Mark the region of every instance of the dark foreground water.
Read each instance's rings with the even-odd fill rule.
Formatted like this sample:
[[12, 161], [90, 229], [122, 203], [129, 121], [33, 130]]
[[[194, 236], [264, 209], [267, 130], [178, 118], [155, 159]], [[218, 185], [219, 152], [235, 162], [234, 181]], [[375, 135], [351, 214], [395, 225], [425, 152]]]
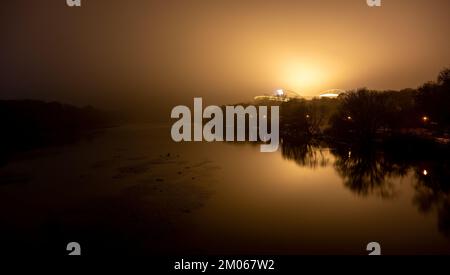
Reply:
[[38, 253], [65, 254], [66, 243], [73, 241], [80, 242], [84, 254], [316, 254], [366, 254], [366, 244], [372, 241], [380, 242], [383, 254], [411, 254], [450, 253], [450, 192], [447, 166], [442, 160], [420, 159], [412, 161], [387, 157], [385, 153], [375, 152], [361, 154], [345, 148], [333, 149], [316, 145], [293, 145], [286, 142], [277, 153], [260, 153], [258, 145], [223, 143], [173, 143], [170, 137], [170, 127], [141, 124], [108, 129], [91, 139], [83, 139], [74, 144], [35, 150], [17, 155], [0, 168], [0, 237], [2, 253]]

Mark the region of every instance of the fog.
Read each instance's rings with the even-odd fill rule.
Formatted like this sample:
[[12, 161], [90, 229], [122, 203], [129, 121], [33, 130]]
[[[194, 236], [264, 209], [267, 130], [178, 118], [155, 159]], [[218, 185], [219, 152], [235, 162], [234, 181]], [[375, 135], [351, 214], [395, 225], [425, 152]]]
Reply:
[[202, 96], [206, 104], [220, 104], [247, 101], [260, 94], [269, 93], [278, 88], [293, 90], [304, 96], [313, 96], [331, 88], [348, 89], [363, 87], [375, 89], [398, 89], [416, 86], [434, 78], [440, 70], [450, 64], [450, 41], [448, 33], [450, 1], [444, 0], [423, 1], [419, 0], [383, 1], [380, 8], [369, 8], [365, 0], [281, 1], [226, 1], [214, 0], [204, 1], [84, 0], [80, 8], [68, 8], [63, 0], [31, 1], [20, 0], [2, 4], [0, 15], [1, 30], [0, 60], [0, 99], [15, 99], [30, 98], [50, 101], [54, 100], [79, 105], [89, 104], [103, 108], [134, 111], [149, 119], [169, 118], [172, 106], [191, 103], [194, 96]]

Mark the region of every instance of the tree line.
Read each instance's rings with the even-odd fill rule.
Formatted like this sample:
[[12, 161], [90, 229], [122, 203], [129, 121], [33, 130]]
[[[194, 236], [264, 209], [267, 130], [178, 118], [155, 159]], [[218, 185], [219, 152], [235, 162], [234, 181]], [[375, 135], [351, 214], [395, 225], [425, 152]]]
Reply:
[[334, 99], [328, 98], [315, 98], [311, 100], [297, 99], [282, 103], [280, 107], [280, 129], [284, 136], [291, 137], [299, 136], [322, 137], [328, 137], [343, 140], [372, 140], [389, 136], [406, 134], [419, 136], [448, 137], [450, 126], [450, 109], [448, 105], [450, 101], [450, 69], [446, 68], [440, 72], [436, 80], [428, 82], [415, 89], [405, 89], [398, 91], [388, 90], [380, 91], [363, 88], [347, 91]]

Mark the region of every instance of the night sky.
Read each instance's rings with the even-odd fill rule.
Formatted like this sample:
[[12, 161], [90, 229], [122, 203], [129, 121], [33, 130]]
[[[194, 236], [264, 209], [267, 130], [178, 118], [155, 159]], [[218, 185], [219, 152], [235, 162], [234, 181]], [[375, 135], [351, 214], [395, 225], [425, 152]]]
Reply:
[[267, 93], [279, 88], [293, 90], [304, 96], [312, 96], [331, 88], [348, 89], [363, 87], [375, 89], [398, 89], [417, 86], [436, 77], [439, 71], [450, 64], [450, 15], [450, 0], [383, 0], [381, 8], [369, 8], [364, 0], [328, 0], [258, 1], [210, 0], [204, 1], [84, 0], [81, 8], [68, 8], [64, 0], [30, 1], [16, 0], [1, 3], [0, 12], [1, 33], [0, 58], [0, 99], [15, 99], [30, 98], [50, 101], [54, 100], [81, 105], [89, 104], [103, 108], [149, 110], [156, 116], [169, 116], [167, 110], [175, 105], [190, 103], [194, 96], [202, 96], [207, 104], [220, 104], [247, 101], [256, 95]]

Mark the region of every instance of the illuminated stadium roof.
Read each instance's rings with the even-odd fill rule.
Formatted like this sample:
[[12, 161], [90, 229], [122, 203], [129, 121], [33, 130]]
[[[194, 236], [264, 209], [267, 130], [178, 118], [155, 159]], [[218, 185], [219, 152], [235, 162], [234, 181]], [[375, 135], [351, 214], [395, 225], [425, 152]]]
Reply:
[[301, 96], [295, 92], [287, 90], [279, 89], [272, 94], [270, 95], [255, 96], [254, 99], [257, 100], [264, 100], [277, 101], [286, 102], [292, 99], [301, 98]]
[[318, 96], [321, 98], [337, 98], [340, 94], [345, 93], [345, 91], [340, 89], [331, 89], [323, 92]]

